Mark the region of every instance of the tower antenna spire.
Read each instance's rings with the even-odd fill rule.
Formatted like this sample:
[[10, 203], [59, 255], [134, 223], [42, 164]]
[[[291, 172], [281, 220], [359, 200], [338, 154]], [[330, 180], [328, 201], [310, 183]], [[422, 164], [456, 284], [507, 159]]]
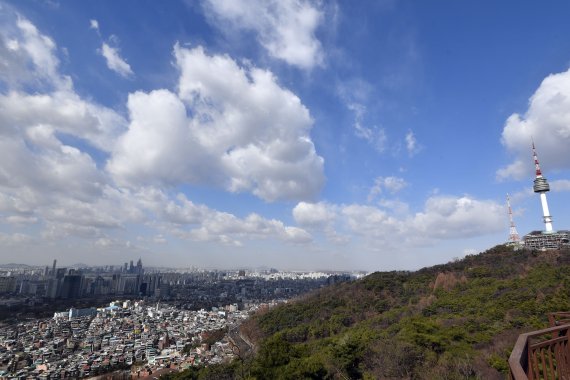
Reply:
[[542, 174], [539, 163], [534, 142], [532, 139], [532, 145], [533, 157], [535, 165], [535, 171], [536, 177], [534, 181], [533, 189], [535, 193], [539, 193], [543, 212], [543, 218], [545, 226], [545, 233], [553, 233], [552, 220], [549, 210], [546, 196], [546, 192], [550, 191], [550, 188], [546, 178]]
[[509, 240], [510, 243], [519, 243], [520, 241], [520, 237], [516, 229], [514, 222], [513, 215], [510, 203], [510, 197], [508, 193], [507, 194], [507, 199], [506, 197], [510, 225]]
[[532, 141], [532, 145], [533, 157], [535, 166], [535, 170], [536, 178], [542, 177], [542, 173], [540, 167], [538, 159], [536, 152], [535, 144], [533, 139], [531, 139]]

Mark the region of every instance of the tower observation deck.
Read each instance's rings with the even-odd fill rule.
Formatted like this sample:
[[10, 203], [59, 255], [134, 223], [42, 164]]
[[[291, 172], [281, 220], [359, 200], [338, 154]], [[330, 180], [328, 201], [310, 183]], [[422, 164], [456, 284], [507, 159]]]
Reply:
[[546, 196], [546, 192], [550, 191], [550, 187], [547, 180], [542, 174], [536, 152], [535, 146], [533, 141], [532, 145], [533, 157], [535, 165], [535, 177], [533, 187], [534, 192], [540, 195], [543, 216], [543, 220], [545, 227], [544, 231], [533, 231], [524, 236], [524, 244], [526, 248], [543, 250], [552, 249], [557, 249], [570, 246], [570, 231], [565, 230], [553, 231], [552, 218], [549, 210]]

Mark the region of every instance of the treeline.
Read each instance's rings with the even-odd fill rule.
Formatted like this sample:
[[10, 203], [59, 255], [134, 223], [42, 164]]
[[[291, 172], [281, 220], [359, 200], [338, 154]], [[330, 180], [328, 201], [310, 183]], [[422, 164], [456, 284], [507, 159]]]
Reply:
[[519, 333], [547, 326], [547, 312], [570, 310], [570, 251], [539, 252], [526, 250], [514, 251], [510, 247], [498, 246], [479, 255], [471, 255], [461, 260], [412, 272], [378, 272], [358, 281], [336, 285], [320, 290], [297, 301], [256, 316], [243, 325], [242, 332], [256, 342], [256, 355], [229, 364], [188, 371], [169, 377], [180, 379], [468, 379], [504, 379], [508, 372], [507, 359]]

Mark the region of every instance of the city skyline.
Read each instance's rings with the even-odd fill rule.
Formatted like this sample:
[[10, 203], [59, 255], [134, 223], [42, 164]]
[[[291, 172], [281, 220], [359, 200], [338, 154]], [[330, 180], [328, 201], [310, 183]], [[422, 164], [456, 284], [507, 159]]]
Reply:
[[570, 25], [564, 20], [570, 5], [560, 0], [544, 4], [482, 1], [475, 4], [440, 3], [437, 7], [415, 1], [385, 1], [354, 4], [344, 1], [203, 1], [139, 2], [8, 1], [0, 0], [0, 262], [48, 265], [56, 258], [58, 265], [119, 265], [139, 256], [147, 266], [216, 268], [275, 267], [284, 270], [367, 270], [415, 269], [475, 253], [508, 241], [510, 224], [505, 195], [509, 192], [514, 221], [520, 234], [544, 228], [540, 199], [533, 193], [534, 163], [531, 143], [534, 139], [541, 167], [551, 186], [548, 201], [554, 229], [570, 229], [570, 152]]

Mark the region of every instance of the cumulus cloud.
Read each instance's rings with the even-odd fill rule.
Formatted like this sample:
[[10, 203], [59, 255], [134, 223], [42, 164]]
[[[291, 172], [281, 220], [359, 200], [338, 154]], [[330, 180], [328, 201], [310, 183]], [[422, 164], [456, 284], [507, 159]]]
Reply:
[[[322, 157], [317, 156], [308, 134], [312, 124], [309, 113], [294, 94], [279, 87], [271, 74], [260, 70], [241, 68], [229, 57], [209, 57], [200, 49], [193, 51], [177, 50], [181, 75], [179, 95], [166, 90], [131, 94], [129, 98], [130, 125], [114, 111], [83, 99], [74, 92], [71, 80], [59, 72], [55, 43], [36, 29], [29, 21], [19, 18], [11, 34], [0, 28], [4, 48], [10, 52], [5, 61], [27, 63], [3, 67], [2, 78], [8, 90], [0, 95], [0, 212], [5, 223], [18, 225], [39, 223], [43, 239], [58, 241], [70, 237], [89, 239], [99, 248], [115, 248], [126, 245], [110, 235], [132, 223], [150, 223], [151, 228], [164, 228], [161, 240], [172, 237], [239, 245], [250, 239], [274, 239], [294, 243], [307, 243], [312, 236], [303, 229], [255, 214], [242, 218], [193, 203], [185, 197], [172, 199], [156, 187], [119, 188], [105, 170], [85, 151], [62, 142], [61, 134], [81, 138], [86, 144], [111, 154], [110, 167], [119, 183], [158, 185], [188, 183], [211, 183], [233, 191], [252, 191], [264, 199], [299, 198], [315, 195], [323, 183]], [[43, 91], [28, 93], [19, 90], [20, 83], [37, 84]], [[218, 63], [219, 72], [209, 76], [204, 74], [211, 63]], [[214, 77], [218, 74], [234, 78], [232, 85], [219, 86], [226, 79]], [[2, 239], [2, 243], [29, 241], [14, 236]], [[17, 73], [16, 66], [26, 67], [28, 72]], [[227, 94], [233, 85], [240, 94]], [[113, 144], [122, 133], [118, 147]], [[192, 72], [191, 64], [196, 64], [197, 72]]]
[[[43, 192], [47, 196], [51, 194], [66, 194], [81, 199], [88, 199], [98, 194], [104, 177], [97, 169], [90, 156], [73, 147], [64, 145], [53, 135], [54, 131], [49, 127], [40, 125], [28, 129], [26, 137], [20, 138], [0, 138], [0, 158], [2, 165], [0, 172], [0, 186], [6, 187], [11, 193], [15, 189], [28, 188]], [[15, 194], [20, 191], [16, 189]]]
[[413, 218], [411, 226], [421, 235], [428, 237], [443, 239], [460, 238], [465, 238], [497, 232], [504, 228], [505, 211], [504, 206], [493, 201], [485, 200], [478, 200], [468, 196], [459, 197], [445, 196], [436, 196], [428, 199], [425, 204], [424, 211], [416, 214]]
[[385, 210], [372, 206], [356, 204], [351, 204], [342, 206], [341, 213], [343, 220], [344, 228], [347, 228], [351, 234], [355, 234], [364, 237], [368, 240], [379, 240], [386, 244], [390, 243], [388, 237], [393, 238], [397, 236], [402, 237], [405, 228], [404, 224], [404, 220], [398, 219], [393, 216]]
[[120, 138], [108, 167], [118, 182], [127, 185], [154, 184], [159, 183], [173, 185], [184, 183], [216, 185], [232, 192], [249, 191], [265, 200], [313, 198], [324, 183], [323, 159], [317, 155], [309, 134], [313, 122], [308, 111], [294, 94], [279, 86], [275, 78], [270, 72], [253, 67], [241, 67], [230, 57], [206, 54], [202, 47], [188, 49], [175, 45], [174, 52], [180, 75], [177, 95], [165, 89], [149, 93], [137, 92], [129, 96], [128, 105], [131, 123], [127, 132]]
[[[62, 142], [62, 136], [72, 137], [83, 140], [85, 144], [101, 150], [110, 149], [112, 142], [125, 122], [117, 113], [94, 103], [84, 100], [74, 92], [72, 80], [59, 72], [56, 43], [50, 38], [42, 34], [31, 22], [13, 13], [11, 18], [0, 26], [0, 41], [8, 41], [12, 49], [7, 53], [0, 80], [3, 85], [0, 102], [0, 209], [5, 221], [12, 224], [36, 223], [43, 222], [46, 227], [55, 232], [59, 223], [76, 224], [86, 224], [84, 219], [93, 216], [92, 225], [102, 225], [101, 215], [90, 213], [83, 206], [90, 204], [96, 212], [95, 200], [103, 198], [107, 185], [107, 175], [101, 172], [90, 155], [78, 148]], [[9, 75], [11, 79], [5, 80], [4, 74]], [[15, 63], [20, 64], [19, 70], [14, 67]]]
[[[278, 86], [270, 73], [241, 69], [228, 57], [207, 57], [202, 51], [201, 71], [213, 60], [230, 66], [228, 70], [217, 74], [232, 74], [241, 86], [231, 102], [222, 96], [230, 87], [216, 88], [212, 78], [204, 78], [204, 91], [199, 89], [201, 77], [180, 66], [186, 77], [180, 84], [181, 96], [166, 90], [133, 94], [129, 97], [130, 125], [114, 111], [83, 99], [74, 92], [72, 81], [59, 72], [56, 46], [52, 39], [43, 35], [28, 21], [18, 16], [13, 23], [0, 25], [0, 41], [8, 52], [5, 62], [25, 62], [26, 72], [18, 73], [13, 66], [3, 66], [2, 78], [5, 90], [0, 96], [0, 210], [3, 223], [14, 227], [37, 224], [43, 241], [60, 242], [68, 237], [86, 239], [99, 249], [115, 249], [135, 247], [113, 235], [133, 224], [147, 224], [148, 228], [163, 230], [155, 241], [163, 242], [172, 237], [237, 244], [254, 239], [274, 239], [294, 243], [307, 243], [312, 236], [303, 229], [255, 214], [242, 218], [191, 202], [183, 194], [173, 198], [157, 187], [119, 187], [105, 169], [83, 149], [84, 145], [113, 155], [117, 178], [131, 178], [127, 174], [137, 173], [134, 178], [153, 184], [208, 181], [232, 186], [246, 182], [269, 198], [273, 196], [308, 194], [318, 190], [322, 182], [322, 159], [317, 156], [308, 135], [312, 120], [296, 96]], [[22, 233], [0, 235], [0, 245], [26, 244], [32, 241]], [[202, 127], [217, 131], [225, 143], [219, 146], [205, 134], [196, 133]], [[20, 83], [35, 84], [39, 77], [41, 81], [31, 94], [20, 90]], [[65, 143], [61, 136], [72, 136], [84, 142], [76, 147]], [[134, 145], [114, 147], [114, 141], [123, 133], [122, 142]], [[133, 153], [127, 166], [120, 155]], [[264, 171], [273, 169], [282, 170], [275, 176]], [[196, 119], [190, 118], [186, 114], [196, 114]], [[305, 163], [309, 163], [308, 170], [303, 171]], [[213, 166], [205, 165], [211, 159]]]
[[305, 226], [321, 226], [326, 225], [334, 221], [335, 217], [335, 211], [332, 205], [323, 202], [315, 203], [299, 202], [293, 210], [293, 217], [298, 224]]
[[[2, 59], [3, 64], [0, 76], [3, 91], [0, 95], [0, 197], [0, 212], [3, 222], [13, 225], [39, 224], [45, 238], [73, 235], [82, 236], [101, 234], [100, 229], [115, 228], [121, 225], [121, 220], [115, 217], [107, 200], [108, 176], [98, 168], [96, 163], [89, 154], [78, 148], [62, 142], [62, 136], [73, 137], [96, 149], [103, 150], [110, 149], [118, 132], [125, 124], [123, 118], [111, 110], [83, 99], [74, 92], [73, 83], [69, 77], [60, 73], [56, 44], [51, 38], [42, 34], [30, 21], [12, 13], [12, 17], [0, 25], [0, 45], [8, 48]], [[15, 243], [26, 244], [30, 239], [11, 239]]]
[[570, 70], [560, 73], [552, 74], [545, 78], [530, 99], [528, 108], [523, 115], [517, 113], [513, 114], [507, 119], [502, 134], [501, 142], [514, 157], [514, 161], [505, 167], [498, 170], [497, 175], [498, 179], [505, 179], [510, 178], [521, 179], [529, 175], [533, 168], [531, 148], [531, 141], [534, 137], [541, 165], [547, 174], [551, 170], [570, 168], [570, 155], [568, 155], [568, 146], [570, 146]]
[[338, 206], [325, 202], [314, 203], [300, 202], [294, 208], [292, 213], [296, 223], [312, 232], [322, 231], [327, 240], [337, 245], [343, 245], [349, 243], [351, 239], [349, 235], [338, 231], [334, 228], [337, 221], [339, 210]]
[[7, 10], [0, 15], [0, 57], [0, 80], [12, 88], [20, 88], [26, 86], [32, 86], [37, 89], [54, 90], [69, 90], [71, 86], [71, 79], [58, 73], [59, 60], [55, 54], [56, 45], [51, 38], [40, 33], [36, 27], [28, 20], [13, 12]]
[[403, 201], [396, 199], [390, 199], [382, 198], [376, 203], [383, 208], [392, 211], [396, 215], [405, 215], [409, 214], [410, 210], [409, 204]]
[[126, 127], [126, 121], [114, 111], [96, 104], [83, 100], [73, 91], [58, 91], [52, 92], [31, 94], [15, 91], [10, 91], [6, 94], [0, 94], [0, 134], [15, 136], [28, 128], [32, 128], [41, 125], [45, 127], [49, 127], [58, 133], [64, 133], [84, 139], [99, 149], [105, 151], [110, 150], [119, 133]]
[[256, 35], [258, 41], [267, 51], [271, 57], [282, 60], [291, 65], [305, 69], [309, 69], [324, 64], [324, 54], [321, 44], [314, 34], [323, 20], [323, 12], [318, 3], [302, 0], [257, 0], [251, 1], [237, 0], [204, 0], [203, 5], [213, 24], [222, 29], [229, 27], [232, 31], [237, 30], [253, 31]]
[[51, 128], [55, 134], [60, 133], [68, 134], [85, 140], [102, 150], [110, 149], [120, 130], [126, 126], [122, 117], [112, 110], [83, 99], [75, 93], [70, 77], [59, 72], [59, 60], [57, 56], [57, 46], [51, 38], [41, 33], [30, 21], [7, 9], [0, 17], [0, 42], [0, 51], [3, 47], [8, 50], [2, 51], [0, 63], [0, 83], [4, 83], [4, 90], [0, 95], [0, 135], [21, 141], [26, 130], [40, 125]]
[[207, 217], [201, 224], [199, 228], [191, 230], [186, 236], [195, 240], [218, 241], [235, 245], [241, 245], [240, 237], [257, 238], [274, 237], [286, 242], [299, 243], [306, 243], [311, 241], [311, 235], [302, 229], [297, 227], [285, 226], [281, 221], [265, 219], [255, 213], [248, 215], [245, 219], [240, 219], [231, 214], [216, 212]]
[[110, 46], [107, 42], [103, 42], [102, 46], [100, 50], [101, 55], [105, 58], [106, 62], [108, 68], [121, 76], [126, 78], [130, 77], [134, 74], [130, 66], [120, 55], [119, 48]]
[[474, 237], [501, 231], [505, 223], [505, 211], [503, 205], [489, 200], [478, 200], [468, 196], [459, 197], [434, 195], [426, 200], [423, 210], [413, 214], [408, 212], [409, 206], [402, 202], [383, 204], [379, 207], [359, 204], [337, 205], [325, 203], [299, 203], [292, 212], [297, 223], [315, 228], [320, 227], [329, 237], [332, 228], [337, 235], [361, 237], [370, 248], [383, 249], [396, 245], [403, 246], [429, 245], [439, 241]]
[[242, 240], [263, 239], [271, 238], [291, 243], [306, 243], [312, 240], [311, 235], [303, 229], [292, 226], [286, 226], [283, 222], [273, 219], [267, 219], [255, 213], [250, 214], [244, 218], [239, 218], [232, 214], [215, 210], [203, 205], [196, 204], [190, 200], [183, 194], [178, 194], [174, 200], [170, 198], [160, 190], [153, 188], [149, 188], [134, 196], [140, 205], [154, 213], [163, 230], [169, 234], [180, 238], [198, 241], [215, 241], [231, 245], [242, 246]]

